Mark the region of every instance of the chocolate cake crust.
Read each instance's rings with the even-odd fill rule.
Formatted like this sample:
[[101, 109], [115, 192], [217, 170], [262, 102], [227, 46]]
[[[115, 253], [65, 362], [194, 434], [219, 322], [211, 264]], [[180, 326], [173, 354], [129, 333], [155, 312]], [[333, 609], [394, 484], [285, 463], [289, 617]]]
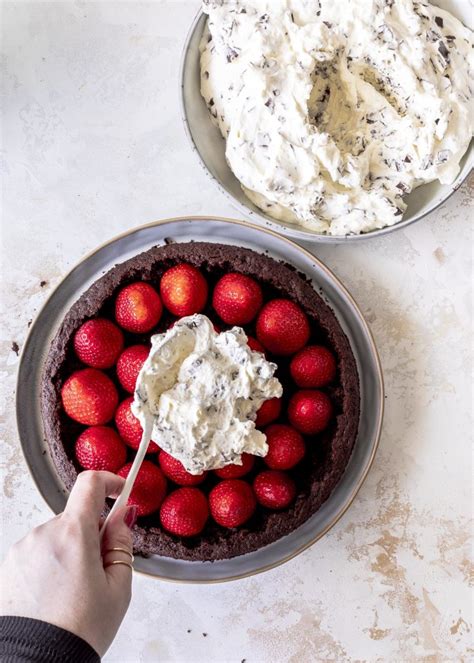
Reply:
[[[330, 427], [320, 435], [305, 438], [307, 450], [304, 460], [290, 472], [297, 484], [297, 498], [288, 509], [274, 512], [259, 507], [253, 517], [239, 529], [224, 529], [210, 519], [201, 535], [188, 539], [173, 536], [161, 529], [157, 513], [141, 519], [134, 530], [134, 547], [137, 554], [147, 555], [154, 554], [189, 560], [213, 560], [229, 558], [256, 550], [290, 533], [314, 514], [327, 499], [339, 481], [349, 460], [357, 435], [360, 404], [359, 381], [355, 360], [347, 338], [331, 309], [316, 292], [307, 278], [289, 265], [249, 249], [215, 243], [187, 242], [155, 247], [115, 266], [91, 286], [70, 309], [53, 340], [46, 362], [42, 383], [42, 412], [45, 434], [57, 472], [67, 489], [71, 489], [80, 469], [74, 457], [74, 442], [84, 428], [67, 417], [62, 408], [60, 390], [66, 378], [82, 366], [74, 354], [72, 344], [74, 333], [87, 319], [101, 315], [113, 319], [113, 300], [119, 289], [137, 280], [146, 280], [157, 287], [164, 271], [179, 262], [186, 262], [200, 269], [212, 287], [223, 274], [234, 271], [253, 277], [262, 285], [265, 300], [276, 297], [286, 297], [299, 304], [306, 312], [312, 328], [310, 343], [326, 344], [337, 356], [338, 373], [336, 382], [325, 389], [334, 403], [336, 415]], [[284, 388], [282, 413], [292, 393], [297, 389], [289, 377], [289, 358], [271, 357], [279, 366], [277, 374]], [[175, 318], [165, 312], [153, 333], [164, 331]], [[140, 336], [125, 333], [126, 344], [148, 342], [150, 334]], [[207, 491], [219, 480], [211, 473], [202, 486]], [[121, 399], [127, 396], [116, 379], [114, 368], [108, 372], [117, 386]], [[257, 459], [255, 470], [244, 478], [250, 480], [264, 465], [262, 459]], [[204, 314], [217, 321], [217, 317], [209, 302]], [[247, 333], [256, 335], [252, 324], [244, 327]], [[219, 327], [226, 328], [219, 319]]]

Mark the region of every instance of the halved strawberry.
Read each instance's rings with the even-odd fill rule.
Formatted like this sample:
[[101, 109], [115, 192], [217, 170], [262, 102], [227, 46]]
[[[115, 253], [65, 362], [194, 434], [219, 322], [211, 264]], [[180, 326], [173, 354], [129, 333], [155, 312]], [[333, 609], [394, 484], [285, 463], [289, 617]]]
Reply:
[[[139, 420], [135, 416], [131, 410], [131, 406], [133, 402], [133, 397], [129, 397], [120, 403], [115, 414], [115, 421], [119, 434], [126, 444], [133, 449], [137, 450], [140, 444], [143, 430]], [[159, 449], [155, 442], [151, 441], [148, 447], [147, 453], [157, 453]]]
[[266, 470], [257, 475], [254, 481], [253, 488], [258, 502], [264, 507], [276, 510], [286, 508], [294, 500], [296, 493], [296, 485], [292, 478], [282, 471]]
[[123, 334], [119, 328], [109, 320], [102, 318], [97, 318], [84, 322], [76, 332], [74, 336], [74, 350], [79, 359], [85, 364], [91, 367], [99, 369], [109, 368], [113, 366], [123, 348], [124, 342]]
[[233, 272], [225, 275], [216, 284], [213, 295], [213, 306], [219, 316], [225, 323], [235, 325], [242, 325], [250, 323], [255, 317], [262, 306], [263, 300], [262, 291], [260, 285], [252, 278], [242, 274]]
[[247, 340], [247, 344], [250, 349], [257, 352], [262, 352], [260, 353], [265, 354], [265, 349], [261, 343], [258, 340], [251, 336], [248, 336]]
[[245, 475], [252, 470], [255, 462], [255, 456], [251, 454], [244, 453], [241, 455], [242, 465], [234, 464], [229, 464], [222, 468], [218, 469], [214, 471], [217, 476], [223, 479], [236, 479], [241, 477]]
[[187, 472], [182, 463], [166, 452], [162, 450], [159, 453], [158, 458], [161, 469], [168, 478], [179, 485], [188, 486], [198, 485], [204, 481], [207, 475], [207, 471], [197, 475]]
[[268, 427], [265, 432], [269, 449], [267, 454], [264, 458], [265, 463], [272, 469], [279, 470], [287, 470], [293, 467], [302, 460], [305, 454], [305, 444], [303, 438], [299, 432], [292, 427], [282, 424], [273, 424]]
[[106, 374], [99, 370], [91, 368], [87, 368], [75, 372], [67, 379], [62, 388], [61, 393], [64, 408], [69, 417], [82, 424], [89, 426], [106, 424], [112, 418], [118, 403], [118, 393], [114, 384]]
[[237, 527], [245, 523], [254, 513], [256, 506], [256, 499], [251, 487], [246, 481], [238, 479], [230, 479], [222, 481], [213, 488], [209, 495], [209, 503], [212, 517], [221, 526], [230, 528]]
[[308, 319], [301, 307], [287, 299], [274, 299], [265, 304], [259, 315], [256, 328], [258, 340], [272, 353], [285, 356], [293, 354], [306, 345], [310, 335], [310, 329]]
[[[159, 509], [166, 495], [167, 483], [166, 479], [161, 470], [155, 464], [148, 460], [144, 460], [141, 466], [128, 501], [128, 505], [135, 505], [137, 508], [137, 515], [140, 517], [151, 514]], [[120, 469], [117, 473], [121, 477], [126, 478], [131, 470], [132, 463], [128, 463]]]
[[290, 400], [288, 411], [288, 417], [292, 425], [298, 430], [304, 434], [309, 435], [320, 433], [328, 426], [333, 414], [333, 407], [330, 399], [324, 392], [317, 390], [302, 390], [295, 393]]
[[168, 495], [161, 506], [160, 513], [160, 518], [163, 528], [172, 534], [179, 536], [197, 536], [203, 530], [209, 515], [209, 508], [206, 497], [202, 491], [197, 488], [179, 488]]
[[299, 387], [308, 388], [323, 387], [330, 383], [335, 379], [337, 366], [334, 354], [324, 346], [318, 346], [314, 345], [305, 347], [293, 357], [290, 367], [291, 374], [295, 382]]
[[207, 499], [203, 492], [199, 488], [185, 487], [171, 492], [166, 498], [161, 506], [160, 515], [160, 520], [164, 529], [177, 536], [186, 537], [196, 536], [203, 530], [209, 515], [209, 509]]
[[120, 326], [130, 332], [137, 333], [144, 333], [149, 331], [158, 324], [162, 314], [163, 307], [159, 296], [155, 289], [148, 283], [140, 281], [131, 284], [123, 288], [118, 294], [115, 305], [115, 316], [117, 321]]
[[125, 349], [118, 358], [116, 370], [119, 381], [124, 389], [130, 393], [134, 393], [137, 378], [140, 371], [149, 354], [149, 348], [144, 345], [134, 345]]
[[280, 416], [281, 410], [281, 398], [275, 397], [264, 402], [258, 411], [255, 423], [258, 428], [261, 428], [274, 421]]
[[79, 463], [84, 469], [93, 470], [99, 470], [115, 472], [125, 463], [127, 454], [125, 445], [115, 430], [107, 426], [92, 426], [83, 431], [76, 441], [75, 446], [75, 452], [76, 458]]
[[208, 286], [204, 277], [198, 269], [186, 263], [181, 263], [169, 269], [163, 274], [160, 285], [160, 293], [165, 307], [173, 314], [179, 317], [188, 316], [202, 311], [205, 307], [208, 295]]

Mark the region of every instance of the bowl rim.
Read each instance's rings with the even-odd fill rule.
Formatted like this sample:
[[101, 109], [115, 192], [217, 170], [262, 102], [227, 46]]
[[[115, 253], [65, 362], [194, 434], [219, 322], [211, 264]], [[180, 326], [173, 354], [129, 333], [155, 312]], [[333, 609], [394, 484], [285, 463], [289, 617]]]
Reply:
[[37, 313], [25, 339], [20, 355], [16, 380], [15, 406], [17, 427], [22, 453], [28, 468], [29, 473], [40, 495], [50, 509], [54, 512], [44, 490], [33, 462], [25, 451], [23, 418], [21, 397], [24, 390], [22, 385], [23, 373], [28, 370], [25, 357], [33, 342], [38, 322], [42, 314], [64, 282], [79, 266], [104, 248], [125, 237], [146, 228], [165, 225], [179, 221], [202, 221], [210, 223], [218, 221], [248, 228], [264, 234], [270, 235], [291, 246], [313, 262], [334, 282], [355, 310], [370, 347], [377, 376], [380, 407], [378, 412], [371, 452], [355, 483], [339, 511], [321, 531], [291, 553], [278, 560], [262, 566], [252, 571], [213, 579], [186, 579], [172, 578], [153, 573], [134, 567], [135, 572], [160, 580], [182, 584], [217, 584], [250, 577], [273, 569], [289, 561], [310, 547], [325, 535], [342, 517], [353, 503], [373, 464], [380, 442], [385, 406], [383, 374], [379, 355], [372, 332], [360, 308], [351, 294], [339, 278], [315, 255], [289, 238], [269, 229], [237, 219], [212, 215], [206, 216], [183, 216], [166, 218], [137, 226], [114, 236], [85, 254], [67, 271], [46, 299]]
[[473, 142], [472, 138], [463, 157], [467, 155], [467, 169], [465, 174], [459, 173], [447, 194], [426, 211], [416, 214], [413, 218], [398, 222], [392, 225], [362, 233], [349, 235], [329, 235], [293, 228], [261, 212], [255, 211], [235, 198], [210, 171], [195, 142], [189, 125], [187, 108], [184, 92], [184, 75], [191, 40], [200, 22], [206, 15], [200, 8], [193, 20], [185, 38], [179, 65], [179, 100], [182, 123], [191, 148], [201, 168], [217, 188], [244, 217], [245, 222], [253, 222], [258, 225], [294, 239], [311, 242], [331, 244], [340, 244], [353, 243], [381, 237], [393, 232], [407, 227], [425, 218], [444, 205], [463, 184], [474, 171], [474, 152], [468, 154]]

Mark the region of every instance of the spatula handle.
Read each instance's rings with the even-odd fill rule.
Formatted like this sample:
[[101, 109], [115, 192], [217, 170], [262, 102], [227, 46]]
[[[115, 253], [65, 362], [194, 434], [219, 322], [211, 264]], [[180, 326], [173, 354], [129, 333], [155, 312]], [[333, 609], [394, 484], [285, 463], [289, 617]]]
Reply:
[[100, 541], [102, 539], [108, 523], [115, 513], [127, 504], [129, 498], [139, 471], [148, 449], [152, 428], [152, 419], [147, 417], [143, 430], [140, 444], [121, 493], [115, 502], [100, 530]]

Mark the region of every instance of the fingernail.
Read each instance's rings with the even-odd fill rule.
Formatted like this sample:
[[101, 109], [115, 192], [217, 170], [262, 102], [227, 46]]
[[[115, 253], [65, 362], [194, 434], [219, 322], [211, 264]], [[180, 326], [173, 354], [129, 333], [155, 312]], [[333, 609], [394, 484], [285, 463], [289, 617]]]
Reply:
[[124, 517], [124, 521], [127, 526], [131, 529], [132, 529], [136, 522], [137, 518], [137, 507], [136, 505], [133, 505], [129, 506], [126, 513]]

